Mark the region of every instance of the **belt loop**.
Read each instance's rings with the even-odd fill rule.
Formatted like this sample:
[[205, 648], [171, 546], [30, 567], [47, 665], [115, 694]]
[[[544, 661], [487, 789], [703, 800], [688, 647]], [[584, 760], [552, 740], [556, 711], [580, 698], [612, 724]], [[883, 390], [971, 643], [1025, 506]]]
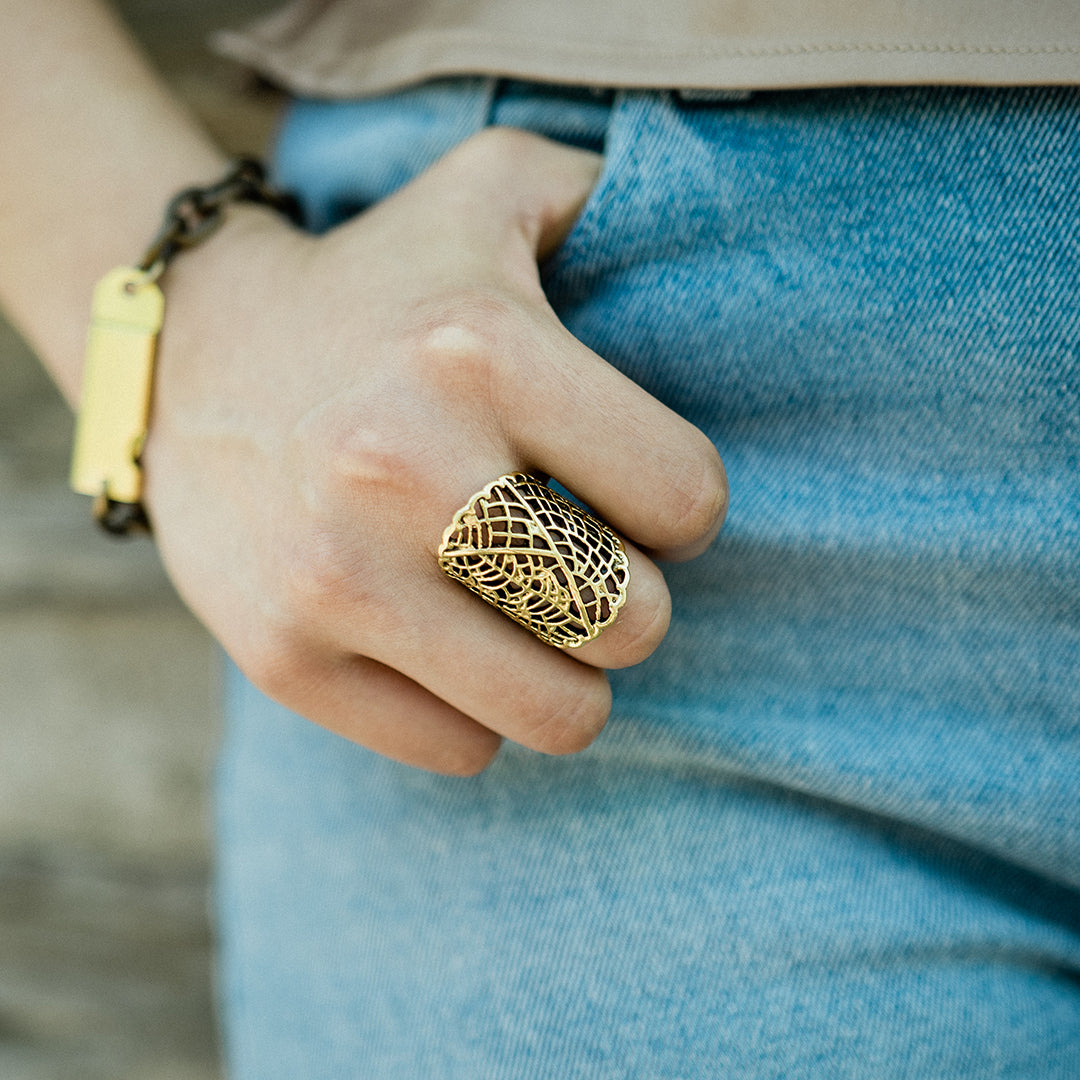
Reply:
[[676, 88], [673, 92], [673, 96], [679, 101], [686, 104], [735, 104], [748, 101], [752, 97], [753, 91], [741, 89]]

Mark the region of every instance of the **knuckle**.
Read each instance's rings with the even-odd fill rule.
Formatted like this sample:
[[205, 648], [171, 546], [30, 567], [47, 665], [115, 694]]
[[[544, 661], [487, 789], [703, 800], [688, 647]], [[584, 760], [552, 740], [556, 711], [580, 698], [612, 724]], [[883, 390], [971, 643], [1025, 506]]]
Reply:
[[565, 695], [557, 705], [553, 706], [549, 703], [535, 715], [526, 719], [523, 734], [519, 741], [535, 750], [552, 755], [563, 755], [577, 753], [591, 744], [605, 725], [611, 706], [610, 689], [604, 676], [598, 676], [587, 691]]
[[391, 494], [413, 495], [421, 472], [415, 447], [416, 418], [407, 414], [403, 403], [384, 400], [368, 401], [363, 408], [350, 409], [346, 416], [327, 424], [320, 438], [319, 458], [311, 472], [313, 486], [325, 488], [319, 493], [319, 501], [333, 505], [342, 497], [354, 504], [358, 501], [366, 509], [379, 504]]
[[413, 359], [424, 381], [439, 393], [456, 400], [465, 396], [486, 401], [490, 398], [491, 382], [503, 357], [507, 355], [511, 306], [509, 301], [493, 292], [474, 290], [444, 301], [421, 315], [417, 322], [412, 351]]
[[312, 529], [295, 542], [286, 559], [282, 561], [278, 573], [283, 604], [290, 620], [304, 624], [336, 607], [345, 599], [354, 604], [360, 599], [359, 568], [349, 564], [349, 557], [331, 535], [323, 531]]
[[667, 633], [671, 616], [671, 600], [667, 588], [649, 588], [646, 596], [639, 596], [635, 604], [622, 612], [613, 625], [600, 636], [599, 641], [604, 643], [609, 651], [605, 652], [604, 667], [619, 668], [631, 666], [644, 660], [655, 651]]
[[295, 479], [305, 518], [329, 522], [359, 510], [379, 509], [387, 497], [415, 495], [417, 481], [424, 475], [422, 445], [416, 434], [432, 424], [431, 405], [398, 367], [394, 371], [367, 372], [353, 385], [332, 394], [302, 416], [290, 433], [285, 462]]
[[385, 566], [379, 567], [366, 553], [363, 545], [340, 542], [336, 535], [311, 529], [278, 564], [276, 579], [276, 595], [271, 616], [291, 633], [315, 640], [330, 642], [346, 639], [355, 645], [369, 646], [375, 641], [397, 639], [402, 635], [401, 612], [394, 602], [394, 591], [387, 588], [388, 573]]
[[426, 378], [438, 389], [456, 399], [464, 395], [486, 394], [496, 348], [486, 327], [481, 327], [476, 319], [448, 317], [440, 320], [427, 329], [417, 348], [417, 360]]
[[675, 544], [691, 544], [705, 536], [723, 520], [727, 510], [729, 493], [726, 474], [718, 452], [705, 436], [701, 435], [702, 447], [696, 456], [697, 468], [683, 485], [672, 485], [672, 511], [665, 523], [665, 530]]
[[387, 512], [394, 503], [412, 502], [425, 497], [425, 472], [415, 439], [416, 424], [403, 423], [395, 430], [385, 426], [359, 423], [341, 437], [334, 446], [327, 474], [328, 481], [336, 488], [332, 496], [343, 504], [347, 513], [360, 512], [368, 516]]
[[446, 776], [463, 777], [476, 776], [487, 768], [494, 760], [498, 753], [501, 741], [494, 735], [491, 739], [471, 741], [467, 746], [452, 746], [440, 751], [439, 756], [430, 763], [430, 770]]

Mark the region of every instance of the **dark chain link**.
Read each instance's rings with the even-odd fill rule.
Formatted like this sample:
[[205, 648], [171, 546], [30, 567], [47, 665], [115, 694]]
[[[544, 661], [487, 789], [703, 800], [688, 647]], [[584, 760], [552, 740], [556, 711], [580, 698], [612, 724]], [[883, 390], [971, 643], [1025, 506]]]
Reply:
[[224, 216], [224, 208], [231, 202], [253, 202], [267, 205], [284, 214], [295, 222], [299, 221], [299, 207], [295, 198], [268, 185], [263, 166], [253, 159], [240, 159], [229, 173], [217, 183], [204, 187], [192, 187], [179, 192], [167, 206], [162, 227], [144, 253], [138, 265], [139, 270], [157, 275], [179, 251], [199, 243], [220, 226]]
[[148, 533], [152, 531], [147, 513], [142, 503], [130, 503], [114, 500], [103, 494], [95, 499], [93, 513], [98, 524], [108, 533], [114, 536], [123, 537], [139, 533]]

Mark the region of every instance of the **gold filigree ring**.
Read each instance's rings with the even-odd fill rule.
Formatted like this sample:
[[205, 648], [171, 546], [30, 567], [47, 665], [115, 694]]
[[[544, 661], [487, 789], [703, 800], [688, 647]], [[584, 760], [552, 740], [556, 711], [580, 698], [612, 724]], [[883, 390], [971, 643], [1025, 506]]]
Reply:
[[495, 479], [458, 511], [445, 533], [437, 556], [442, 570], [547, 643], [572, 649], [596, 638], [615, 618], [626, 597], [629, 580], [629, 563], [621, 540], [605, 525], [534, 477], [524, 473], [511, 473]]

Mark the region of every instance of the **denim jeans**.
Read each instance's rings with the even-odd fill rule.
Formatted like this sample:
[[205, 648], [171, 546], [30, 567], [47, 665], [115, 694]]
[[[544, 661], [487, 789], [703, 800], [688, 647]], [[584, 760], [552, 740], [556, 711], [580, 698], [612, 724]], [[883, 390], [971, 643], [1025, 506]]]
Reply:
[[485, 123], [512, 124], [606, 153], [605, 171], [568, 240], [542, 271], [550, 300], [573, 334], [711, 435], [727, 465], [733, 502], [723, 535], [703, 558], [667, 569], [675, 611], [668, 639], [647, 663], [613, 675], [616, 708], [605, 732], [586, 753], [551, 759], [508, 744], [485, 774], [466, 780], [435, 777], [379, 758], [271, 705], [234, 673], [219, 788], [222, 993], [233, 1080], [675, 1078], [876, 1080], [985, 1077], [1073, 1080], [1080, 1075], [1080, 559], [1080, 92], [1075, 89], [849, 89], [759, 93], [712, 100], [657, 92], [590, 92], [463, 78], [365, 102], [296, 104], [281, 135], [277, 178], [302, 193], [312, 228], [324, 229], [379, 199]]

